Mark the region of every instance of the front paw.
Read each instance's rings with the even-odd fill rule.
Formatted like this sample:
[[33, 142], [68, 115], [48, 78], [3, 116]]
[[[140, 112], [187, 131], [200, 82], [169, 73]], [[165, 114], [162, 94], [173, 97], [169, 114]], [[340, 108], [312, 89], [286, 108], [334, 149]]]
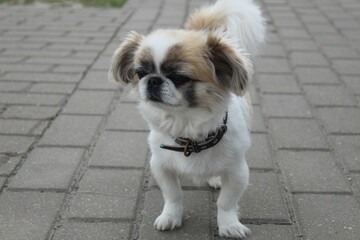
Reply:
[[158, 216], [154, 223], [154, 227], [158, 230], [164, 231], [165, 230], [173, 230], [176, 228], [180, 227], [182, 223], [181, 217], [177, 217], [170, 214], [164, 213], [163, 213], [159, 216]]
[[238, 239], [242, 239], [251, 234], [251, 230], [249, 229], [244, 225], [239, 222], [235, 222], [226, 226], [219, 226], [219, 236], [222, 237], [226, 237]]

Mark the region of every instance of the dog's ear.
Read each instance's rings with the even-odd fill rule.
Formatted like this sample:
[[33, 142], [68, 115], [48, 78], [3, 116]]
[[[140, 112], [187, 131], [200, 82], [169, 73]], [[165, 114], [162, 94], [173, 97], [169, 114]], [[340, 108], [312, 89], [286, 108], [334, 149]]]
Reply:
[[135, 53], [138, 48], [143, 37], [139, 34], [135, 32], [130, 32], [126, 37], [123, 42], [120, 46], [115, 52], [113, 56], [111, 65], [108, 76], [110, 80], [126, 84], [132, 82], [135, 74], [134, 69], [134, 59]]
[[239, 96], [243, 95], [245, 91], [250, 77], [252, 73], [252, 65], [250, 61], [231, 41], [226, 35], [218, 34], [212, 34], [214, 35], [209, 35], [207, 41], [208, 55], [213, 65], [216, 77], [216, 80], [219, 85], [225, 88], [230, 90], [234, 93]]

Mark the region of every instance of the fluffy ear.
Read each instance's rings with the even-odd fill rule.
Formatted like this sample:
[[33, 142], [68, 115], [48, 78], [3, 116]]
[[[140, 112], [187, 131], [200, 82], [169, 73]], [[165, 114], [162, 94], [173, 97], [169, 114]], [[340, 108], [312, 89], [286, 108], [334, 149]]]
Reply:
[[109, 79], [118, 82], [127, 84], [132, 82], [133, 78], [135, 74], [134, 69], [134, 56], [137, 49], [138, 48], [143, 37], [139, 34], [135, 32], [130, 32], [126, 37], [122, 44], [120, 46], [115, 52], [112, 59], [112, 63], [109, 72]]
[[225, 36], [217, 35], [209, 35], [207, 41], [208, 52], [209, 51], [208, 55], [214, 66], [215, 74], [218, 82], [220, 86], [229, 89], [237, 95], [241, 97], [244, 93], [252, 73], [252, 65], [249, 59], [242, 54], [241, 50], [237, 48], [235, 44], [232, 44], [230, 40]]

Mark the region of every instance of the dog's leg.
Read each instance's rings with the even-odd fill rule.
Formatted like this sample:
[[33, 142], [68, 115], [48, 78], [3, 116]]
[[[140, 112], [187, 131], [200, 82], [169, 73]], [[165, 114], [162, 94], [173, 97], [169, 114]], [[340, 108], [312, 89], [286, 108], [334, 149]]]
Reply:
[[155, 179], [162, 192], [164, 200], [164, 206], [161, 215], [158, 216], [154, 223], [154, 227], [158, 230], [172, 230], [176, 228], [181, 226], [182, 222], [183, 208], [183, 195], [179, 181], [178, 176], [174, 173], [165, 169], [161, 166], [157, 166], [152, 159], [151, 164], [151, 169]]
[[218, 212], [217, 219], [219, 230], [219, 234], [221, 237], [242, 238], [252, 233], [247, 227], [240, 223], [238, 216], [238, 202], [242, 194], [245, 190], [248, 184], [249, 170], [245, 160], [240, 162], [240, 168], [234, 169], [230, 169], [221, 176], [222, 183], [221, 190], [219, 197], [217, 201]]

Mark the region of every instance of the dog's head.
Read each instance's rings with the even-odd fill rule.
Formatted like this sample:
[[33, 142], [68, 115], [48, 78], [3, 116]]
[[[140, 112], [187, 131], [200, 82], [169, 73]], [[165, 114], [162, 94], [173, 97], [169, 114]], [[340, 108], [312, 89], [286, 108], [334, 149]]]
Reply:
[[245, 90], [252, 71], [252, 66], [249, 60], [223, 32], [190, 31], [182, 30], [158, 30], [147, 36], [143, 36], [133, 32], [129, 34], [114, 54], [111, 68], [109, 73], [109, 77], [120, 83], [131, 84], [139, 89], [141, 100], [166, 110], [178, 110], [197, 107], [211, 109], [211, 106], [221, 101], [232, 92], [241, 96]]

